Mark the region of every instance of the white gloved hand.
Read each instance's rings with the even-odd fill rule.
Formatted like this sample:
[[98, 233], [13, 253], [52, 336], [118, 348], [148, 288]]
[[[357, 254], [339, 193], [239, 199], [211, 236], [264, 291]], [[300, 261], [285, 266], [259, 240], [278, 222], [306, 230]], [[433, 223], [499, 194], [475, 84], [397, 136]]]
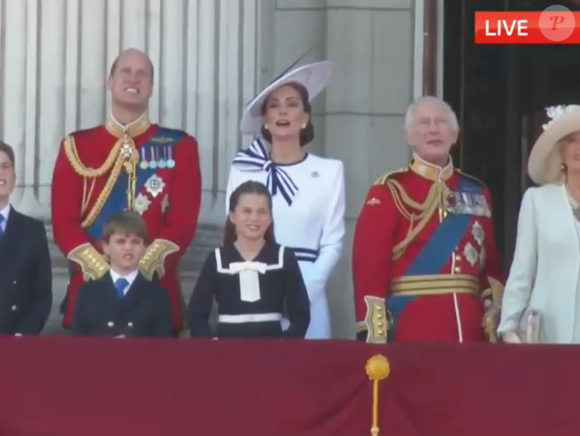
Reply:
[[522, 342], [516, 332], [508, 332], [503, 335], [503, 340], [505, 343], [514, 344], [521, 344]]

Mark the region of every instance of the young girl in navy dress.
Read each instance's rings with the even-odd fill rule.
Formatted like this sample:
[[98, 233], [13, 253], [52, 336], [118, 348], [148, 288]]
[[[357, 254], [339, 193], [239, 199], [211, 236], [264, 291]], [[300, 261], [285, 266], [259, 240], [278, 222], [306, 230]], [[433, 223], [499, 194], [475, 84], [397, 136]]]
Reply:
[[[224, 234], [224, 245], [208, 255], [189, 302], [189, 326], [192, 337], [235, 338], [304, 338], [310, 321], [310, 304], [306, 288], [294, 253], [275, 242], [272, 218], [272, 199], [266, 186], [259, 182], [248, 181], [238, 186], [230, 196], [228, 217]], [[218, 306], [218, 322], [216, 332], [212, 330], [209, 320], [214, 299]], [[290, 324], [287, 330], [283, 331], [281, 322], [283, 314], [288, 316]]]

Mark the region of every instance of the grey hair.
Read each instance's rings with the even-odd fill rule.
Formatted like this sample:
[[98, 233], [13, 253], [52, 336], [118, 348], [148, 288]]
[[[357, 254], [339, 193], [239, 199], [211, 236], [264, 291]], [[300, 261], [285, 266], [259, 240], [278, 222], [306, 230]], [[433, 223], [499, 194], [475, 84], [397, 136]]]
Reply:
[[411, 134], [413, 130], [414, 118], [414, 114], [417, 107], [424, 103], [436, 103], [444, 107], [447, 113], [448, 121], [454, 131], [457, 132], [459, 131], [459, 123], [456, 115], [454, 111], [448, 103], [441, 99], [437, 97], [433, 96], [422, 96], [413, 101], [406, 111], [405, 118], [404, 127], [407, 134]]

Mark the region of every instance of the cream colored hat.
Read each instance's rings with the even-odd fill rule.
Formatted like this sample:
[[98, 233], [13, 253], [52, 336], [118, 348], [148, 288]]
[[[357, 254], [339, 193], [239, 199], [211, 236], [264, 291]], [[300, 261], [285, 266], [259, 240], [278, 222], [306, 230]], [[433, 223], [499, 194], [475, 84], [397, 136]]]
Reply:
[[580, 131], [580, 106], [576, 105], [562, 106], [547, 107], [546, 111], [547, 115], [551, 120], [542, 126], [544, 130], [535, 143], [530, 154], [528, 162], [528, 173], [530, 177], [536, 184], [541, 185], [559, 182], [562, 178], [562, 164], [559, 147], [557, 147], [558, 142], [570, 134]]
[[290, 71], [285, 72], [271, 83], [247, 104], [240, 122], [240, 131], [244, 134], [255, 134], [259, 132], [263, 124], [263, 117], [261, 112], [263, 103], [270, 93], [276, 89], [286, 84], [293, 83], [301, 84], [307, 91], [310, 102], [322, 91], [326, 88], [332, 77], [335, 69], [335, 64], [330, 61], [321, 61], [302, 66]]

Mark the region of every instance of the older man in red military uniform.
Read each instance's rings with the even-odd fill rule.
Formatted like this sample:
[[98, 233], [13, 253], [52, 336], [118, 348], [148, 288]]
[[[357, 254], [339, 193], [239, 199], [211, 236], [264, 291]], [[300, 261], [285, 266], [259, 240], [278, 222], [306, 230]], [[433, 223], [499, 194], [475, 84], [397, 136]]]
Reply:
[[201, 200], [201, 182], [197, 144], [196, 140], [185, 132], [161, 127], [150, 122], [146, 112], [152, 92], [154, 70], [152, 63], [145, 53], [132, 49], [122, 53], [113, 64], [108, 81], [108, 87], [112, 97], [112, 112], [104, 125], [75, 132], [64, 139], [57, 158], [52, 181], [52, 219], [55, 242], [73, 266], [64, 306], [63, 327], [70, 327], [78, 288], [83, 281], [99, 278], [108, 272], [109, 266], [101, 251], [99, 240], [105, 219], [113, 213], [128, 209], [138, 212], [146, 222], [151, 242], [140, 266], [141, 272], [149, 279], [160, 279], [161, 283], [170, 293], [174, 316], [174, 327], [177, 333], [183, 328], [182, 301], [177, 272], [178, 262], [194, 237]]
[[459, 342], [484, 340], [484, 331], [492, 342], [496, 340], [495, 331], [504, 278], [494, 238], [490, 193], [483, 183], [455, 169], [449, 155], [450, 148], [457, 141], [458, 125], [456, 115], [446, 103], [434, 97], [422, 97], [410, 107], [405, 120], [406, 137], [415, 152], [410, 167], [382, 176], [369, 191], [355, 227], [352, 262], [358, 339], [373, 343], [430, 341]]

